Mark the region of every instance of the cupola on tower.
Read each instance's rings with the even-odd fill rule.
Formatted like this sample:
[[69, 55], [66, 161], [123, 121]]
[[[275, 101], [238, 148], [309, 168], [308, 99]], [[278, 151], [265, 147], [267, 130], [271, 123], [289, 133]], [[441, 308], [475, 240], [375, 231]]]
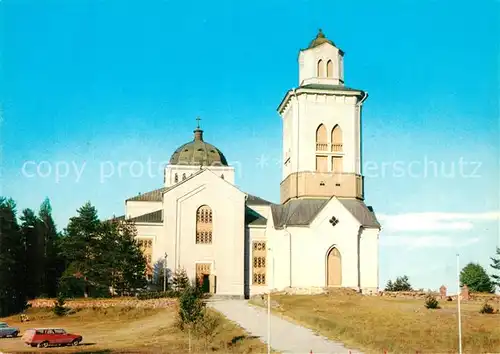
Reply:
[[283, 174], [280, 193], [282, 203], [295, 198], [323, 198], [332, 196], [363, 199], [363, 180], [361, 168], [362, 161], [361, 150], [361, 115], [362, 105], [368, 96], [366, 92], [344, 86], [344, 52], [319, 29], [317, 36], [312, 40], [307, 48], [300, 50], [298, 58], [299, 66], [299, 86], [288, 91], [277, 109], [283, 120]]

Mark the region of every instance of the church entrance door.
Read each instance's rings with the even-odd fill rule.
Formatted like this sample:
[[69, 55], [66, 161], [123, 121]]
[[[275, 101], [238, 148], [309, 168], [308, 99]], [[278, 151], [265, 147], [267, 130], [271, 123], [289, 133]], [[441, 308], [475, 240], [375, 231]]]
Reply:
[[206, 293], [210, 292], [210, 281], [211, 265], [210, 263], [197, 263], [196, 266], [196, 278], [198, 282], [201, 286], [204, 293]]
[[341, 286], [342, 282], [341, 255], [337, 248], [333, 247], [329, 252], [327, 256], [327, 286]]

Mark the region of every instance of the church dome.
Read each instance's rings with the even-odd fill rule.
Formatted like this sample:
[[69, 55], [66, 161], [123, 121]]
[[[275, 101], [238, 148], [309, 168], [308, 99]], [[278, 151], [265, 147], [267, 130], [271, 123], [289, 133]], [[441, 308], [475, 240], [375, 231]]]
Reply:
[[319, 29], [319, 31], [315, 39], [311, 41], [310, 45], [309, 45], [308, 49], [316, 47], [324, 43], [329, 43], [334, 46], [335, 46], [334, 42], [326, 38], [321, 29]]
[[194, 139], [188, 143], [184, 144], [175, 150], [170, 159], [169, 164], [174, 165], [212, 166], [228, 166], [227, 160], [221, 151], [214, 146], [204, 141], [203, 140], [203, 131], [198, 126], [194, 131]]

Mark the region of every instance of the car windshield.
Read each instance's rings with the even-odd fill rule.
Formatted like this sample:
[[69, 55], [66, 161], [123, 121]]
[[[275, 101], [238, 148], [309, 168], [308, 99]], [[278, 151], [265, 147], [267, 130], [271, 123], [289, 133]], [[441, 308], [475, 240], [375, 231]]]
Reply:
[[53, 331], [57, 334], [64, 334], [66, 333], [65, 330], [61, 329], [56, 329]]
[[1, 322], [0, 324], [0, 328], [7, 327], [8, 327], [7, 323], [5, 323]]

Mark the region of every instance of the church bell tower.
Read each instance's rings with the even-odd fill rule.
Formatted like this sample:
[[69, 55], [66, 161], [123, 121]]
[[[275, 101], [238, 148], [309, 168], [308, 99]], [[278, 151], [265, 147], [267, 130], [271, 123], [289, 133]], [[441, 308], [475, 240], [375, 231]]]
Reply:
[[316, 38], [312, 40], [308, 47], [299, 51], [299, 86], [288, 91], [278, 108], [283, 122], [283, 175], [280, 190], [281, 202], [284, 203], [291, 199], [338, 197], [364, 199], [363, 188], [361, 145], [361, 115], [362, 105], [368, 96], [366, 92], [344, 86], [344, 52], [340, 49], [319, 30]]

